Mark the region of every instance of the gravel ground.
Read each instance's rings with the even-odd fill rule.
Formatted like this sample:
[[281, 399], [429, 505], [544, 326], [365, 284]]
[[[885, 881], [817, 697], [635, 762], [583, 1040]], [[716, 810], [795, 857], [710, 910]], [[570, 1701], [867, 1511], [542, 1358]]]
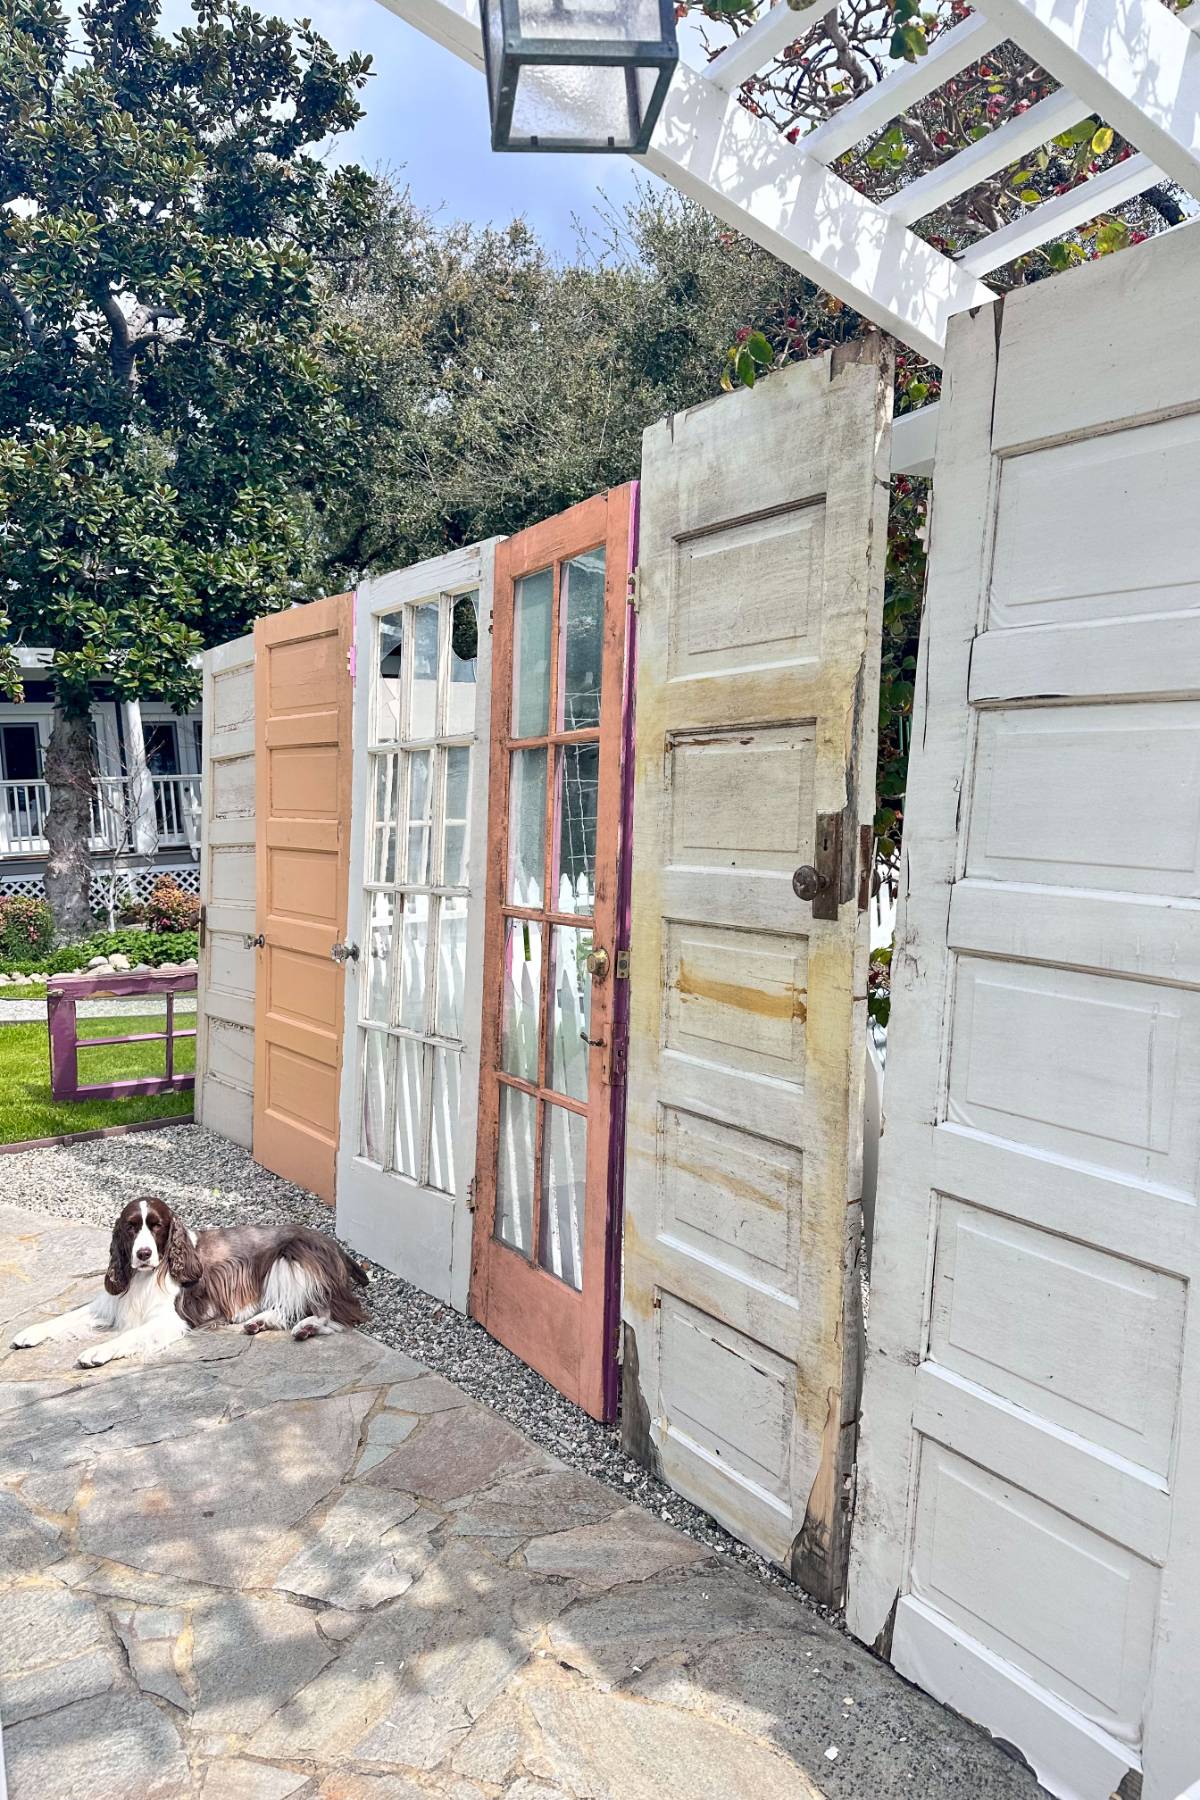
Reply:
[[[474, 1323], [356, 1252], [371, 1272], [369, 1332], [419, 1360], [510, 1421], [535, 1443], [701, 1542], [726, 1554], [768, 1584], [789, 1588], [810, 1610], [836, 1622], [838, 1617], [803, 1594], [790, 1580], [623, 1454], [616, 1428], [592, 1421]], [[4, 1203], [107, 1228], [127, 1200], [152, 1191], [167, 1199], [193, 1229], [287, 1218], [328, 1231], [333, 1215], [318, 1199], [263, 1169], [242, 1148], [196, 1125], [4, 1157]]]
[[[162, 996], [134, 996], [121, 999], [82, 1000], [77, 1003], [77, 1018], [124, 1015], [140, 1016], [166, 1012]], [[9, 999], [6, 994], [0, 994], [0, 1024], [47, 1020], [47, 999]], [[192, 994], [177, 998], [175, 1009], [177, 1018], [196, 1011], [196, 997]]]

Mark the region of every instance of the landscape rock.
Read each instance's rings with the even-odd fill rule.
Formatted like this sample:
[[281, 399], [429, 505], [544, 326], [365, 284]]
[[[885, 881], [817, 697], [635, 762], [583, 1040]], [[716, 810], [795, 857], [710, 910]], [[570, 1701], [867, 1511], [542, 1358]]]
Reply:
[[98, 955], [90, 959], [87, 966], [89, 970], [105, 972], [111, 967], [108, 958], [102, 955]]
[[191, 1792], [190, 1771], [176, 1730], [150, 1699], [111, 1694], [75, 1702], [47, 1715], [5, 1727], [4, 1744], [9, 1800], [58, 1800], [59, 1796], [84, 1795], [94, 1800], [172, 1800]]
[[108, 959], [110, 967], [114, 970], [124, 972], [129, 971], [131, 967], [130, 959], [122, 953], [112, 953]]

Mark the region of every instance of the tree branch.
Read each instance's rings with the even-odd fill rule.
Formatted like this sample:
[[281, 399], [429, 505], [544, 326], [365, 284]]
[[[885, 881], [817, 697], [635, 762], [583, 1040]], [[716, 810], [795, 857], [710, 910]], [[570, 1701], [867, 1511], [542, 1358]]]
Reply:
[[20, 322], [33, 349], [40, 352], [45, 342], [44, 335], [38, 325], [30, 308], [23, 303], [6, 281], [0, 280], [0, 292], [8, 301], [13, 311]]

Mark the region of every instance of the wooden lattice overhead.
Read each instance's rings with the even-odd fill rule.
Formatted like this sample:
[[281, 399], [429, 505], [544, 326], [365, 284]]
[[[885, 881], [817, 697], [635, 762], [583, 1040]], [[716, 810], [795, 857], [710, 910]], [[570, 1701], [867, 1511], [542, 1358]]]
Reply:
[[[647, 167], [910, 347], [940, 363], [949, 316], [994, 299], [987, 275], [1166, 181], [1200, 199], [1200, 1], [1179, 15], [1160, 0], [988, 0], [932, 41], [928, 54], [895, 68], [795, 143], [745, 106], [743, 86], [828, 13], [828, 0], [778, 1], [700, 71], [680, 64], [644, 162]], [[1005, 42], [1014, 45], [1058, 83], [1055, 91], [880, 201], [866, 197], [831, 166]], [[912, 227], [1095, 113], [1135, 151], [1060, 194], [1053, 194], [953, 256], [926, 240]], [[415, 27], [482, 71], [483, 49], [476, 0], [380, 0]]]

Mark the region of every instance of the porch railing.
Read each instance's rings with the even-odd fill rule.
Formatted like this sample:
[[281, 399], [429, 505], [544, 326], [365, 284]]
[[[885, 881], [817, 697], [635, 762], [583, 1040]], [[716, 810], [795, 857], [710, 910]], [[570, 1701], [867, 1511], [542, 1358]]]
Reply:
[[[47, 852], [45, 824], [49, 809], [49, 788], [44, 781], [0, 781], [0, 855], [35, 855]], [[149, 778], [153, 811], [153, 832], [156, 848], [197, 847], [200, 837], [200, 776], [186, 775], [154, 775]], [[118, 852], [135, 847], [136, 801], [135, 782], [128, 776], [101, 776], [93, 783], [90, 848], [94, 854]]]

